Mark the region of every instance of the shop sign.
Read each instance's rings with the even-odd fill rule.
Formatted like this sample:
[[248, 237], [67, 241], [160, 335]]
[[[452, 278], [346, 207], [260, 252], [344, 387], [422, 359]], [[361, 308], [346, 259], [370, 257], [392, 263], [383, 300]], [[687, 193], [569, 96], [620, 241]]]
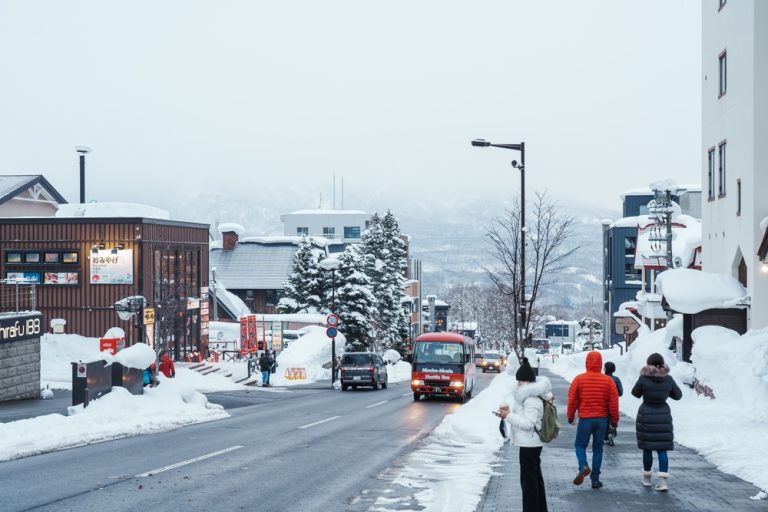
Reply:
[[154, 308], [150, 307], [145, 307], [143, 311], [143, 325], [150, 325], [155, 323], [155, 312]]
[[272, 334], [271, 338], [272, 344], [272, 349], [278, 351], [282, 350], [282, 322], [276, 321], [272, 323]]
[[90, 277], [89, 281], [92, 285], [109, 284], [133, 284], [133, 250], [129, 249], [117, 250], [111, 249], [109, 250], [100, 250], [90, 253]]
[[193, 297], [188, 297], [187, 300], [187, 310], [198, 309], [200, 308], [200, 299]]
[[0, 342], [11, 341], [16, 341], [39, 337], [41, 333], [42, 315], [29, 315], [21, 317], [0, 318]]

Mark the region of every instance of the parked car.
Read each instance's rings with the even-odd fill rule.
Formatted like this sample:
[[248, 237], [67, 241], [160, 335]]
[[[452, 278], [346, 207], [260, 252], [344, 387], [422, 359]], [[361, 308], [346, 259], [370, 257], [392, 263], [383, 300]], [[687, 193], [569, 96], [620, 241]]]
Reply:
[[475, 355], [475, 366], [478, 367], [482, 367], [483, 357], [482, 353], [478, 352]]
[[369, 352], [353, 352], [351, 353], [346, 353], [342, 356], [339, 375], [342, 391], [346, 391], [350, 387], [355, 390], [358, 386], [369, 386], [376, 390], [380, 387], [386, 389], [388, 384], [387, 364], [380, 355]]
[[500, 354], [493, 352], [489, 352], [484, 354], [481, 364], [484, 373], [488, 371], [495, 371], [500, 373], [503, 365]]

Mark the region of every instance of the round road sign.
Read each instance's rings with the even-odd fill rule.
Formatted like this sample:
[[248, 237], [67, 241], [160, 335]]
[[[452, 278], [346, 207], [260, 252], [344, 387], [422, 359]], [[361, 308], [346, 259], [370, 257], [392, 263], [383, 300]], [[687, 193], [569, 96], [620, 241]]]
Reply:
[[331, 327], [335, 327], [339, 324], [340, 320], [338, 316], [334, 314], [329, 314], [326, 319], [327, 326]]
[[329, 327], [326, 331], [326, 333], [327, 337], [331, 338], [335, 338], [338, 334], [338, 330], [334, 327]]

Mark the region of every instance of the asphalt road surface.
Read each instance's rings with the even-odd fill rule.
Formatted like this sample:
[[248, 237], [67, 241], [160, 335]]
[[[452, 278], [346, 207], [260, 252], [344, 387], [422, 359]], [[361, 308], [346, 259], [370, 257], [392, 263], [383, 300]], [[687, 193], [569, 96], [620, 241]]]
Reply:
[[[156, 511], [201, 510], [298, 511], [341, 510], [396, 459], [415, 449], [422, 438], [429, 434], [444, 416], [461, 405], [446, 399], [414, 402], [408, 381], [377, 391], [365, 389], [343, 392], [320, 387], [272, 391], [261, 389], [208, 395], [211, 401], [224, 405], [233, 417], [224, 420], [185, 427], [169, 432], [121, 439], [0, 463], [0, 511], [36, 510], [45, 511]], [[486, 387], [494, 375], [478, 373], [476, 394]]]

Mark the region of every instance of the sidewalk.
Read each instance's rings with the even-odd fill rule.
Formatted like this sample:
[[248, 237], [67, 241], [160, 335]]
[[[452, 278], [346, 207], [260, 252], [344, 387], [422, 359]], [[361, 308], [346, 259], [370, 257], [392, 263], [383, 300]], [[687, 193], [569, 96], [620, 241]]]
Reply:
[[3, 423], [40, 416], [48, 414], [59, 414], [66, 415], [68, 407], [72, 405], [71, 391], [67, 390], [53, 389], [54, 397], [45, 401], [40, 398], [0, 402], [0, 423]]
[[[568, 512], [602, 510], [614, 512], [647, 510], [682, 511], [734, 511], [766, 510], [766, 501], [752, 501], [748, 498], [760, 490], [736, 477], [721, 472], [693, 451], [678, 445], [669, 453], [670, 465], [669, 493], [665, 494], [643, 487], [641, 483], [642, 453], [637, 447], [633, 420], [622, 415], [614, 447], [605, 445], [601, 473], [602, 489], [591, 490], [589, 478], [580, 487], [571, 483], [578, 470], [573, 444], [575, 437], [575, 426], [568, 425], [565, 417], [567, 394], [569, 383], [559, 376], [543, 371], [551, 380], [562, 427], [559, 437], [544, 447], [542, 455], [542, 470], [546, 488], [549, 512]], [[520, 511], [522, 502], [519, 480], [518, 447], [506, 445], [499, 452], [504, 461], [497, 469], [498, 474], [491, 479], [476, 512]], [[587, 452], [588, 460], [592, 461], [590, 445]], [[625, 392], [631, 388], [632, 383], [625, 383]], [[657, 467], [654, 460], [654, 474]]]

